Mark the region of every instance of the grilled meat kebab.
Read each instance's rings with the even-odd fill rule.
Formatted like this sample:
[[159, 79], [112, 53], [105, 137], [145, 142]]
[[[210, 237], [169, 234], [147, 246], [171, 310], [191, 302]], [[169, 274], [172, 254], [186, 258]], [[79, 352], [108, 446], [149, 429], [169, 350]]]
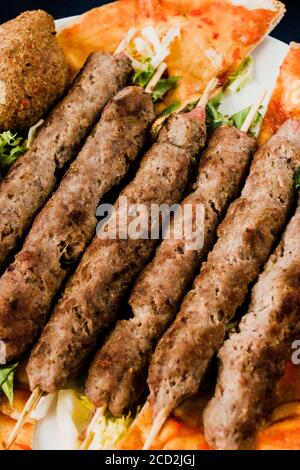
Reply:
[[232, 335], [224, 344], [219, 352], [220, 368], [215, 395], [204, 412], [204, 426], [206, 439], [211, 446], [220, 449], [246, 449], [255, 447], [255, 438], [260, 428], [270, 417], [276, 403], [276, 387], [285, 370], [285, 366], [292, 354], [291, 346], [294, 340], [299, 338], [300, 332], [300, 245], [299, 241], [300, 227], [300, 203], [295, 215], [291, 220], [278, 247], [270, 258], [253, 291], [248, 312], [239, 324], [239, 332]]
[[[176, 239], [173, 225], [170, 239], [164, 240], [158, 249], [154, 259], [141, 274], [134, 288], [129, 301], [133, 316], [128, 320], [120, 321], [98, 353], [89, 371], [88, 392], [99, 405], [108, 407], [113, 415], [120, 416], [137, 400], [145, 388], [149, 360], [160, 337], [176, 313], [184, 295], [190, 286], [196, 271], [212, 246], [216, 235], [216, 228], [229, 204], [237, 195], [243, 181], [256, 145], [255, 139], [232, 127], [219, 127], [212, 136], [207, 149], [201, 157], [200, 165], [193, 192], [182, 202], [182, 208], [190, 204], [195, 211], [198, 205], [203, 205], [205, 213], [204, 227], [195, 225], [197, 220], [193, 220], [194, 225], [193, 230], [199, 232], [204, 231], [204, 243], [202, 247], [192, 249], [188, 246], [190, 242], [186, 238]], [[177, 222], [181, 228], [184, 222], [184, 211]]]
[[226, 326], [246, 297], [249, 285], [256, 279], [263, 265], [267, 261], [277, 237], [283, 229], [295, 201], [294, 178], [295, 169], [300, 165], [300, 121], [288, 120], [278, 131], [256, 154], [241, 197], [231, 205], [225, 218], [218, 230], [218, 240], [195, 281], [192, 289], [185, 298], [175, 321], [161, 339], [152, 358], [148, 379], [150, 394], [149, 400], [153, 404], [154, 416], [158, 416], [161, 423], [163, 416], [167, 417], [174, 408], [186, 398], [196, 393], [214, 356], [223, 343], [226, 333]]
[[58, 189], [39, 214], [36, 219], [22, 249], [0, 279], [0, 364], [14, 360], [24, 353], [34, 341], [46, 321], [53, 299], [69, 272], [70, 268], [79, 259], [95, 232], [97, 222], [96, 211], [100, 198], [113, 187], [117, 185], [126, 174], [132, 162], [136, 159], [146, 142], [148, 130], [155, 118], [153, 102], [150, 95], [139, 87], [127, 87], [118, 93], [109, 103], [104, 110], [100, 120], [87, 140], [75, 161], [65, 175]]
[[[105, 233], [107, 226], [103, 226], [85, 253], [75, 273], [68, 283], [64, 295], [57, 305], [36, 346], [31, 355], [27, 368], [31, 390], [39, 388], [46, 392], [53, 392], [65, 384], [68, 377], [82, 366], [96, 345], [98, 337], [115, 321], [119, 306], [134, 280], [151, 256], [158, 242], [152, 239], [123, 239], [117, 235], [116, 239], [109, 239]], [[129, 208], [136, 204], [144, 204], [150, 215], [152, 204], [171, 204], [180, 201], [188, 182], [192, 158], [204, 147], [206, 139], [205, 113], [203, 109], [196, 109], [192, 112], [174, 115], [167, 121], [159, 135], [158, 140], [146, 154], [134, 179], [123, 191], [115, 205], [118, 218], [123, 210], [122, 202], [126, 197]], [[147, 227], [153, 226], [153, 222], [150, 216], [147, 220]], [[88, 385], [87, 392], [92, 401], [94, 397]], [[132, 216], [128, 215], [128, 224], [132, 220]]]
[[95, 51], [88, 59], [81, 73], [64, 99], [53, 110], [40, 130], [29, 151], [15, 163], [0, 185], [0, 271], [2, 270], [9, 254], [15, 250], [19, 241], [23, 238], [37, 212], [44, 204], [54, 190], [64, 166], [76, 156], [84, 139], [87, 135], [91, 127], [98, 119], [103, 108], [107, 103], [128, 81], [132, 72], [130, 60], [124, 55], [115, 56]]

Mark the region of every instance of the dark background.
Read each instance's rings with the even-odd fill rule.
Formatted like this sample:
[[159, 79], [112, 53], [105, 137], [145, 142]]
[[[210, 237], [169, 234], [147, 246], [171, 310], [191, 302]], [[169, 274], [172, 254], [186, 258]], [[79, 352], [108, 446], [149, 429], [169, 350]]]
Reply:
[[[91, 8], [107, 3], [109, 1], [93, 0], [2, 0], [0, 4], [0, 23], [13, 18], [19, 14], [19, 13], [28, 9], [35, 9], [39, 8], [44, 9], [53, 15], [56, 19], [76, 15], [81, 13]], [[283, 0], [287, 8], [287, 12], [285, 17], [277, 28], [272, 33], [273, 36], [287, 43], [292, 40], [300, 43], [300, 0]]]

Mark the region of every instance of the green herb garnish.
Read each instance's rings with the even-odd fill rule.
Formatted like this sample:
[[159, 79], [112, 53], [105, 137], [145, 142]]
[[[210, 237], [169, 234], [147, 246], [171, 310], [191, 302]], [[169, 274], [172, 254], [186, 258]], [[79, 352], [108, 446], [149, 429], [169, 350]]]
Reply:
[[27, 151], [27, 148], [22, 137], [18, 137], [17, 134], [12, 134], [11, 131], [7, 131], [0, 134], [0, 173], [6, 173], [12, 164], [23, 154]]
[[228, 125], [232, 126], [233, 124], [229, 117], [220, 112], [219, 108], [224, 97], [224, 93], [221, 92], [210, 99], [206, 107], [206, 123], [209, 134], [222, 125]]
[[140, 86], [144, 88], [146, 88], [155, 73], [155, 68], [153, 67], [151, 58], [147, 58], [142, 61], [142, 63], [146, 66], [144, 70], [140, 70], [135, 72], [133, 79], [133, 83]]
[[152, 96], [154, 103], [162, 99], [167, 92], [176, 87], [181, 77], [175, 76], [174, 77], [170, 77], [165, 79], [163, 78], [159, 80], [153, 91]]
[[171, 104], [171, 105], [164, 109], [160, 116], [160, 117], [167, 116], [173, 113], [180, 107], [181, 103], [180, 101], [176, 101]]
[[12, 405], [13, 403], [14, 393], [13, 389], [14, 381], [14, 374], [16, 369], [18, 365], [18, 363], [9, 366], [1, 367], [0, 370], [0, 387], [8, 399], [10, 404]]
[[[148, 85], [155, 73], [155, 69], [152, 63], [151, 58], [145, 58], [142, 62], [145, 66], [145, 70], [140, 70], [135, 72], [133, 79], [133, 83], [144, 88]], [[153, 92], [152, 91], [152, 96], [154, 103], [162, 99], [167, 92], [176, 87], [180, 79], [180, 77], [173, 76], [175, 77], [164, 78], [160, 79], [156, 85]]]
[[294, 178], [295, 188], [298, 192], [300, 189], [300, 167], [298, 167], [295, 172]]
[[252, 58], [249, 55], [242, 63], [236, 71], [235, 73], [228, 77], [228, 81], [226, 89], [234, 93], [237, 93], [248, 84], [251, 80], [251, 76], [253, 68], [254, 63]]
[[[251, 107], [248, 107], [236, 113], [229, 118], [237, 129], [241, 129], [250, 111]], [[252, 122], [249, 130], [248, 133], [250, 136], [254, 136], [256, 133], [257, 126], [262, 122], [263, 116], [260, 111], [258, 111], [255, 116], [255, 117]]]

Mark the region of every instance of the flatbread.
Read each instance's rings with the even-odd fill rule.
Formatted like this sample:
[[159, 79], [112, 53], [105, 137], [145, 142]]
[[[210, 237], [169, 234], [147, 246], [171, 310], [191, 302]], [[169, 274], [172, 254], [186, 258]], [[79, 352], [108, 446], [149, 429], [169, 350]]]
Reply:
[[289, 118], [300, 118], [300, 44], [295, 43], [291, 43], [289, 51], [281, 67], [278, 79], [273, 93], [269, 103], [266, 115], [264, 119], [259, 139], [259, 143], [262, 144], [271, 137], [284, 122]]
[[[32, 450], [33, 437], [34, 431], [34, 425], [30, 423], [26, 423], [23, 427], [16, 441], [12, 446], [11, 450]], [[5, 449], [5, 445], [16, 423], [13, 419], [8, 416], [4, 414], [0, 413], [0, 451]]]
[[[280, 449], [291, 450], [300, 450], [300, 368], [289, 363], [287, 367], [285, 375], [279, 383], [278, 392], [278, 405], [268, 426], [258, 434], [256, 450], [276, 450]], [[170, 417], [153, 443], [152, 450], [208, 450], [209, 448], [205, 441], [201, 421], [202, 397], [186, 401], [180, 408], [175, 411], [176, 416], [185, 415], [183, 419], [179, 419], [174, 417]], [[141, 450], [150, 430], [152, 422], [152, 414], [150, 406], [146, 406], [126, 434], [118, 444], [118, 450]], [[191, 419], [192, 425], [185, 424]]]
[[72, 75], [79, 70], [90, 53], [96, 50], [113, 52], [131, 27], [140, 29], [149, 24], [166, 32], [177, 25], [181, 25], [181, 37], [173, 42], [170, 55], [167, 61], [169, 74], [180, 76], [181, 81], [178, 87], [167, 95], [163, 108], [175, 101], [186, 99], [190, 96], [202, 93], [211, 78], [218, 77], [222, 85], [249, 54], [279, 22], [285, 11], [284, 5], [277, 1], [268, 0], [272, 8], [249, 9], [236, 4], [236, 0], [121, 0], [92, 10], [82, 16], [79, 21], [59, 32], [58, 39], [65, 53]]

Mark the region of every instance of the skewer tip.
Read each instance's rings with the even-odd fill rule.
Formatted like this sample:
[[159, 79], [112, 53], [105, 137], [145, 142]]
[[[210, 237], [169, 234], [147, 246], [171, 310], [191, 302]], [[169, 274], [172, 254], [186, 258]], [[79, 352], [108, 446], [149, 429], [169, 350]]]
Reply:
[[94, 438], [95, 434], [95, 428], [97, 424], [100, 419], [104, 414], [107, 408], [103, 407], [97, 409], [88, 426], [86, 432], [85, 437], [80, 447], [80, 450], [89, 450], [89, 448]]
[[265, 89], [260, 95], [258, 99], [253, 105], [250, 110], [248, 115], [241, 129], [242, 132], [248, 133], [248, 132], [255, 117], [260, 108], [266, 96], [267, 92]]
[[153, 444], [154, 441], [158, 435], [169, 416], [169, 411], [166, 409], [162, 409], [154, 419], [151, 429], [144, 444], [143, 449], [144, 450], [149, 450]]
[[157, 84], [166, 70], [167, 68], [167, 64], [164, 62], [160, 64], [155, 73], [148, 84], [145, 90], [146, 92], [151, 94], [154, 90]]
[[207, 104], [212, 94], [216, 89], [219, 83], [217, 78], [215, 77], [216, 78], [212, 78], [206, 87], [204, 91], [202, 96], [197, 105], [197, 107], [205, 107]]
[[25, 406], [20, 416], [7, 441], [5, 447], [8, 451], [12, 446], [20, 433], [26, 421], [30, 414], [36, 407], [43, 394], [42, 390], [39, 388], [34, 389]]

